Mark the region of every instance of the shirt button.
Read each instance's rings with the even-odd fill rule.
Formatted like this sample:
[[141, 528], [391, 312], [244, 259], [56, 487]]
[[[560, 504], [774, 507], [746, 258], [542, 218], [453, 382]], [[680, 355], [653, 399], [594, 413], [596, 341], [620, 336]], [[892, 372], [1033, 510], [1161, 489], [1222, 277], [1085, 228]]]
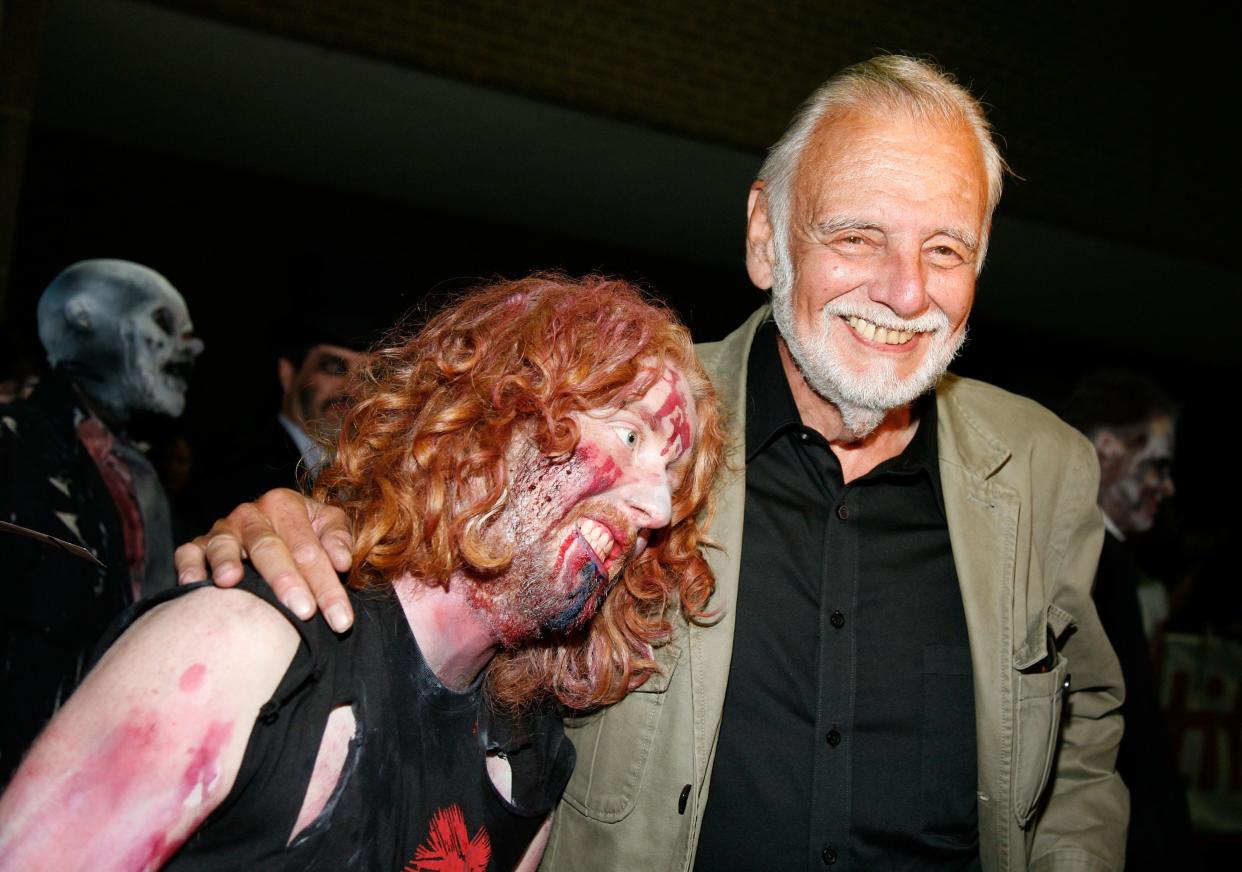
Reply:
[[826, 865], [834, 865], [837, 861], [838, 857], [836, 849], [831, 845], [824, 848], [821, 854], [822, 861]]
[[847, 505], [841, 504], [837, 509], [837, 513], [838, 517], [842, 520], [847, 520], [849, 516], [849, 511]]
[[830, 616], [830, 623], [834, 628], [839, 629], [843, 627], [845, 623], [845, 616], [838, 610], [834, 610]]
[[827, 734], [826, 740], [828, 745], [835, 748], [841, 743], [841, 734], [836, 729], [832, 729]]

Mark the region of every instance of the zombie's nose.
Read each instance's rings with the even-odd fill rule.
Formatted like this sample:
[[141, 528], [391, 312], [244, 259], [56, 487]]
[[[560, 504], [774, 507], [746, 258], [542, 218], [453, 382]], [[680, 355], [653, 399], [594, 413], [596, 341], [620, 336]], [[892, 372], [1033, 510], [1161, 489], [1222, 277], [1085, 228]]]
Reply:
[[193, 358], [199, 356], [203, 351], [205, 347], [204, 342], [200, 339], [191, 335], [183, 340], [184, 346], [188, 355]]
[[665, 482], [661, 484], [634, 485], [626, 498], [626, 503], [634, 515], [637, 526], [648, 529], [659, 529], [668, 525], [671, 518], [671, 491]]

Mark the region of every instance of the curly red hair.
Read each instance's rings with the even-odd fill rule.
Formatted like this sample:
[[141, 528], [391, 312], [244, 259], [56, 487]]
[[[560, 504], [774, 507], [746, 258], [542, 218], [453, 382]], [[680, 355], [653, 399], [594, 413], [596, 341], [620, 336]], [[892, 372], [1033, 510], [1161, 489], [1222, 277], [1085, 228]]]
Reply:
[[426, 584], [442, 585], [458, 571], [483, 579], [509, 565], [511, 553], [489, 553], [478, 532], [506, 500], [506, 455], [515, 426], [533, 427], [536, 443], [546, 456], [564, 455], [575, 448], [580, 434], [572, 413], [620, 406], [644, 394], [670, 363], [681, 369], [695, 403], [699, 425], [688, 470], [674, 495], [671, 525], [651, 533], [648, 549], [628, 567], [584, 632], [540, 639], [497, 655], [488, 670], [489, 695], [499, 705], [516, 709], [550, 695], [574, 710], [588, 710], [616, 702], [657, 671], [652, 648], [669, 641], [671, 609], [678, 608], [689, 619], [702, 618], [715, 583], [700, 550], [707, 542], [704, 529], [711, 512], [711, 486], [723, 455], [723, 439], [714, 390], [696, 357], [689, 334], [667, 307], [651, 300], [624, 281], [594, 276], [576, 280], [557, 274], [540, 274], [477, 288], [437, 314], [409, 339], [387, 341], [358, 375], [356, 402], [344, 419], [333, 462], [317, 479], [316, 496], [341, 507], [349, 517], [356, 537], [351, 586], [378, 586], [407, 573]]

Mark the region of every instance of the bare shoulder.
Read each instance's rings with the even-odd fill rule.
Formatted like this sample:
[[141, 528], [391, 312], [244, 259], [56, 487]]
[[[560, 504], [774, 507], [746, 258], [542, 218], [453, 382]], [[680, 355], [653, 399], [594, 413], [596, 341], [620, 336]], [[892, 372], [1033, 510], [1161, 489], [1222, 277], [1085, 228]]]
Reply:
[[89, 856], [91, 851], [152, 851], [143, 857], [157, 865], [177, 848], [231, 790], [259, 709], [273, 694], [297, 649], [300, 636], [281, 613], [250, 593], [204, 587], [157, 607], [137, 621], [110, 649], [36, 742], [0, 803], [6, 826], [0, 837], [0, 870], [22, 868], [23, 859], [66, 860], [42, 867], [75, 868], [72, 858]]
[[[128, 640], [167, 643], [175, 650], [197, 647], [200, 642], [210, 643], [227, 637], [251, 654], [261, 656], [269, 646], [283, 639], [297, 646], [298, 633], [286, 617], [264, 600], [243, 590], [234, 588], [226, 589], [208, 585], [187, 593], [152, 609], [133, 624], [119, 640], [113, 650]], [[231, 647], [226, 650], [213, 645], [199, 652], [214, 657], [225, 657], [239, 653]]]

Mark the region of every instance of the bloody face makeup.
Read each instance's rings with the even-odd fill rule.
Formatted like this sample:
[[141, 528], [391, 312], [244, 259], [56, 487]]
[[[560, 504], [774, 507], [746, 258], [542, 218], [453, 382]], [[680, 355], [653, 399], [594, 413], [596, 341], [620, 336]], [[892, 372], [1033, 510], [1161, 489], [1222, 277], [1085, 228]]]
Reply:
[[1147, 422], [1140, 437], [1129, 441], [1118, 435], [1113, 442], [1120, 447], [1101, 463], [1100, 507], [1123, 534], [1138, 534], [1150, 530], [1154, 524], [1160, 504], [1174, 493], [1172, 470], [1175, 447], [1174, 421], [1169, 417], [1161, 416]]
[[645, 549], [650, 531], [669, 525], [673, 494], [689, 461], [696, 421], [693, 400], [679, 371], [668, 367], [645, 393], [620, 407], [576, 415], [581, 439], [568, 455], [546, 457], [529, 437], [518, 436], [511, 451], [508, 498], [483, 537], [493, 546], [507, 545], [513, 555], [511, 565], [496, 577], [468, 583], [470, 601], [506, 647], [546, 632], [570, 632], [588, 623], [629, 561]]

